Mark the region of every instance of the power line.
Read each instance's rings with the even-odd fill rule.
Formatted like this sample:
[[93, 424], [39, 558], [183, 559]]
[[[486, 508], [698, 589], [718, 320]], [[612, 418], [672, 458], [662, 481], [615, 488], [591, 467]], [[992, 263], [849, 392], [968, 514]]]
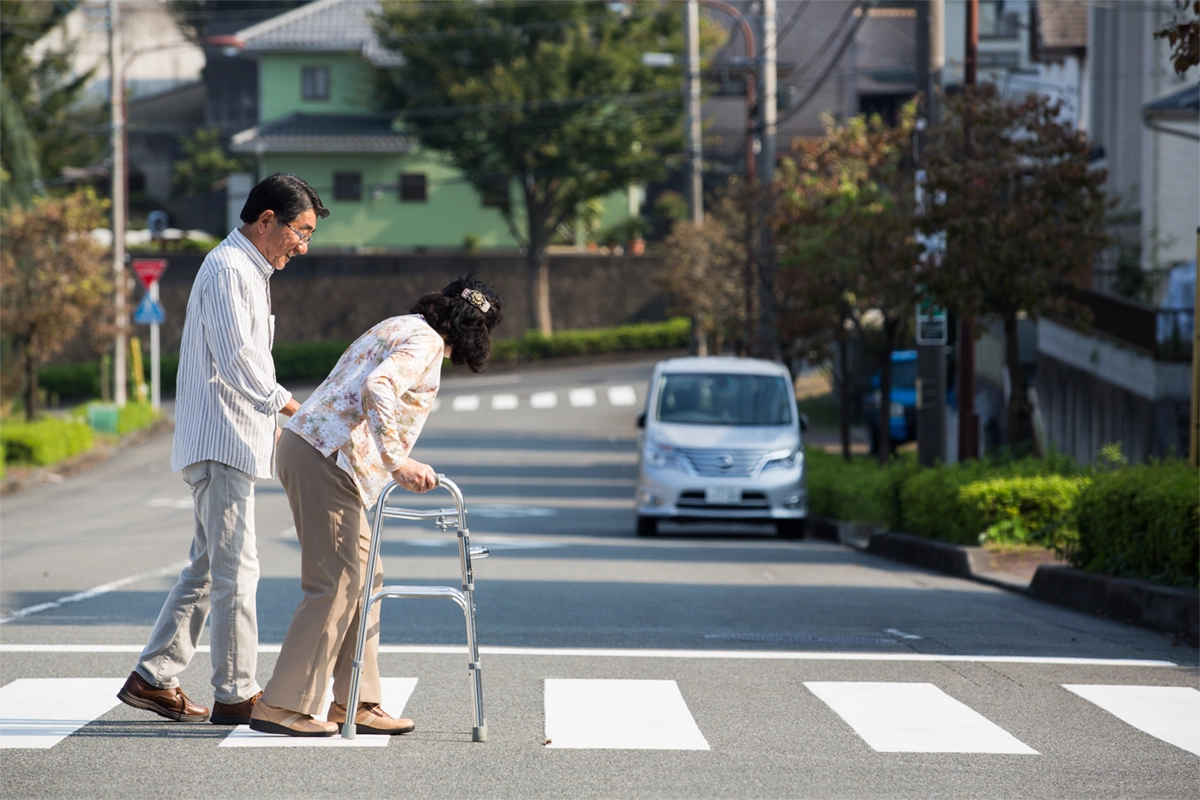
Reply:
[[855, 5], [862, 10], [853, 27], [845, 37], [840, 46], [821, 75], [805, 96], [777, 120], [777, 124], [781, 124], [794, 116], [811, 101], [839, 63], [844, 52], [853, 41], [861, 25], [868, 17], [868, 11], [874, 4], [875, 0], [866, 0]]

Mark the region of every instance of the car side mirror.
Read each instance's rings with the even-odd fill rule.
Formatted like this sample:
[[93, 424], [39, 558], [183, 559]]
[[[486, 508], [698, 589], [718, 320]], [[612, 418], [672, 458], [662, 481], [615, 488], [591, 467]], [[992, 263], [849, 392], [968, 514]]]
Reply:
[[801, 432], [804, 433], [808, 430], [810, 425], [809, 420], [806, 414], [800, 412], [799, 417], [799, 427]]
[[646, 420], [646, 412], [642, 410], [638, 415], [636, 419], [636, 424], [638, 428], [645, 428]]

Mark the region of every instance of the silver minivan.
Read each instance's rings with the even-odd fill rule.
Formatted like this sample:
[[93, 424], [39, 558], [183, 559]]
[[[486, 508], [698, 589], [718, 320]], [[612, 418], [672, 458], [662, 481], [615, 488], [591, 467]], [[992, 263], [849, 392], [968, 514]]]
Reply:
[[646, 410], [637, 418], [641, 432], [638, 443], [637, 532], [639, 536], [655, 536], [660, 521], [698, 522], [774, 522], [780, 536], [791, 538], [803, 537], [807, 515], [807, 494], [802, 436], [808, 421], [798, 411], [790, 375], [782, 365], [764, 360], [723, 357], [669, 359], [656, 364], [647, 395]]

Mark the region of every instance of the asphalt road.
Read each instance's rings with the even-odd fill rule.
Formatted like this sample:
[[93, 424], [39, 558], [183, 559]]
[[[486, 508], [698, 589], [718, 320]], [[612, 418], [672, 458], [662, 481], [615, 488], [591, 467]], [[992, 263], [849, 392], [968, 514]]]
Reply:
[[[828, 543], [779, 541], [762, 529], [681, 531], [646, 540], [634, 536], [635, 417], [644, 400], [650, 362], [621, 363], [449, 377], [414, 454], [458, 482], [466, 496], [472, 541], [493, 551], [475, 570], [488, 742], [471, 743], [472, 712], [461, 614], [451, 602], [395, 600], [384, 603], [382, 673], [390, 678], [388, 710], [415, 718], [418, 730], [399, 739], [287, 746], [208, 724], [173, 725], [115, 700], [187, 551], [192, 520], [188, 490], [168, 468], [170, 436], [161, 435], [61, 484], [34, 486], [3, 499], [0, 515], [0, 782], [4, 797], [605, 797], [905, 797], [1190, 798], [1200, 794], [1200, 686], [1197, 651], [1163, 636], [1031, 600], [1019, 595], [906, 567]], [[267, 681], [299, 594], [299, 551], [280, 485], [266, 480], [258, 486], [260, 682]], [[383, 546], [387, 583], [457, 584], [456, 540], [428, 525], [393, 522]], [[185, 690], [202, 704], [211, 702], [207, 657], [201, 653], [182, 679]], [[450, 505], [448, 494], [406, 497], [415, 508]]]

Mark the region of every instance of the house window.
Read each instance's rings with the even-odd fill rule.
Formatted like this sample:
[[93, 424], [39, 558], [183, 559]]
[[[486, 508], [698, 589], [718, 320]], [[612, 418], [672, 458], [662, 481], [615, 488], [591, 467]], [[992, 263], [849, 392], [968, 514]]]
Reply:
[[401, 202], [427, 202], [427, 179], [425, 173], [401, 173], [399, 180], [399, 198]]
[[303, 66], [301, 71], [302, 83], [302, 100], [311, 101], [324, 101], [329, 99], [329, 92], [330, 84], [328, 66]]
[[335, 172], [334, 177], [334, 195], [336, 201], [360, 201], [362, 197], [362, 181], [361, 172]]
[[489, 179], [486, 186], [482, 192], [482, 202], [485, 207], [503, 208], [508, 205], [510, 198], [509, 192], [510, 188], [507, 177], [498, 176]]

